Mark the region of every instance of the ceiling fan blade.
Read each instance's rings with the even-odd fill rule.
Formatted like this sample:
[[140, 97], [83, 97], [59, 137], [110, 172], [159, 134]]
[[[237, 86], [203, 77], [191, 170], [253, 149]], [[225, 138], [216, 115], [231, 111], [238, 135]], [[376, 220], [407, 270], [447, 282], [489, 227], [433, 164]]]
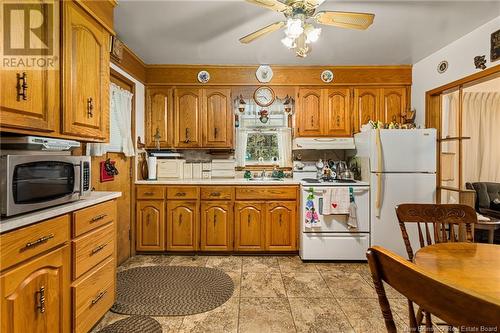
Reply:
[[288, 9], [290, 7], [277, 0], [245, 0], [248, 2], [264, 8], [280, 12], [282, 12]]
[[341, 12], [331, 11], [321, 11], [316, 14], [314, 18], [317, 22], [321, 24], [340, 27], [345, 28], [363, 30], [367, 29], [373, 22], [375, 15], [368, 13]]
[[317, 7], [321, 5], [325, 0], [305, 0], [303, 1], [309, 5], [309, 6], [313, 7]]
[[276, 22], [274, 23], [269, 25], [252, 33], [245, 36], [238, 40], [242, 43], [247, 44], [263, 36], [264, 35], [271, 33], [280, 29], [285, 26], [285, 22]]

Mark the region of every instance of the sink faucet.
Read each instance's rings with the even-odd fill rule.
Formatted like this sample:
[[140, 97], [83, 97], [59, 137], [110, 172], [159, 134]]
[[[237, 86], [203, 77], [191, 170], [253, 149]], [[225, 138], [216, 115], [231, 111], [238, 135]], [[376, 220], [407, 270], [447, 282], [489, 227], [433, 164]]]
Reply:
[[266, 173], [265, 169], [263, 169], [260, 176], [261, 178], [265, 178], [266, 174]]

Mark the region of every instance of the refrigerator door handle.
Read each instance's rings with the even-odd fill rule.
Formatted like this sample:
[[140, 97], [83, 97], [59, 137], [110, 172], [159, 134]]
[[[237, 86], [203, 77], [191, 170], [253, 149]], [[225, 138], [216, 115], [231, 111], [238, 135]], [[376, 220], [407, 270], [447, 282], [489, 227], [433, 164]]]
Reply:
[[382, 173], [377, 173], [377, 184], [375, 202], [375, 215], [376, 217], [380, 217], [381, 211], [382, 191]]

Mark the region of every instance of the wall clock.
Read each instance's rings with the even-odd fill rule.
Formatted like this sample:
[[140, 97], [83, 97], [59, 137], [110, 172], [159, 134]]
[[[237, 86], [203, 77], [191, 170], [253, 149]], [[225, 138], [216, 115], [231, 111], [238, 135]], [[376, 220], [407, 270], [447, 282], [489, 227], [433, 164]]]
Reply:
[[271, 87], [263, 86], [256, 89], [253, 97], [257, 105], [264, 107], [270, 106], [274, 101], [275, 99], [275, 94]]

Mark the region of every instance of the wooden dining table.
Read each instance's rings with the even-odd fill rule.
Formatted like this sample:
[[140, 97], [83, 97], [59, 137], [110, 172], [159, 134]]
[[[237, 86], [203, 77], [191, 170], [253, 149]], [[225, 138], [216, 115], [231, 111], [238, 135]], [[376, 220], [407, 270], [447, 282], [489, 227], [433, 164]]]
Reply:
[[489, 298], [493, 300], [496, 304], [500, 305], [500, 245], [477, 243], [454, 242], [456, 243], [440, 243], [424, 247], [417, 251], [414, 258], [414, 263], [439, 277], [465, 292], [470, 291]]

